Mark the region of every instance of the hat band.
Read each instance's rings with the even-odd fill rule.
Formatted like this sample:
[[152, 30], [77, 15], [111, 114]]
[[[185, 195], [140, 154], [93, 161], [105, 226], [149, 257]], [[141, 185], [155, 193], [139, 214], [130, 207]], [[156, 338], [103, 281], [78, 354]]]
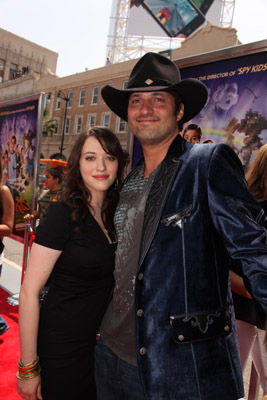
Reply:
[[168, 87], [176, 84], [179, 82], [173, 83], [171, 82], [166, 80], [162, 80], [150, 78], [145, 79], [147, 80], [140, 82], [136, 82], [135, 80], [134, 84], [129, 83], [127, 89], [138, 88], [144, 87], [163, 86], [164, 88], [164, 86]]

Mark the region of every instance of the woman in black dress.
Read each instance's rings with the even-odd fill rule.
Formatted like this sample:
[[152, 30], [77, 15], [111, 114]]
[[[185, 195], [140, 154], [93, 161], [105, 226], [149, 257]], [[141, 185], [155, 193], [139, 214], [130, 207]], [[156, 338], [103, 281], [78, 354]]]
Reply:
[[[27, 400], [39, 399], [48, 400], [75, 400], [96, 399], [93, 366], [93, 355], [98, 329], [110, 297], [113, 286], [114, 255], [116, 247], [116, 237], [113, 222], [113, 218], [128, 159], [128, 155], [123, 151], [117, 138], [110, 130], [100, 127], [94, 127], [87, 133], [80, 134], [72, 150], [68, 163], [68, 168], [58, 202], [52, 203], [38, 226], [20, 294], [19, 307], [19, 324], [21, 348], [21, 358], [18, 365], [17, 380], [18, 393]], [[49, 291], [45, 298], [39, 311], [39, 293], [52, 272], [52, 280]]]

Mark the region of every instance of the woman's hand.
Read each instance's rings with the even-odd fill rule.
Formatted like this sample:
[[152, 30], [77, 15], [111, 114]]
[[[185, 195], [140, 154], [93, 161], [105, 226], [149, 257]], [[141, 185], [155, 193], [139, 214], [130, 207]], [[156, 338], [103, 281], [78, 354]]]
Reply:
[[40, 375], [39, 375], [34, 378], [25, 380], [23, 380], [17, 379], [17, 391], [20, 396], [26, 400], [42, 400], [41, 389], [41, 379]]
[[26, 214], [23, 218], [25, 222], [28, 222], [34, 219], [34, 215], [32, 214]]

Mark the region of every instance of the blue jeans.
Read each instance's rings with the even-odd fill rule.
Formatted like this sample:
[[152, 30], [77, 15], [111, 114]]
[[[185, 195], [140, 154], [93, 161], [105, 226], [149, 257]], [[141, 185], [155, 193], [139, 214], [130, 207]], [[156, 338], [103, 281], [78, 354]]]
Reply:
[[146, 400], [140, 380], [138, 369], [137, 367], [126, 362], [115, 355], [103, 341], [99, 339], [95, 348], [95, 378], [97, 390], [97, 400]]

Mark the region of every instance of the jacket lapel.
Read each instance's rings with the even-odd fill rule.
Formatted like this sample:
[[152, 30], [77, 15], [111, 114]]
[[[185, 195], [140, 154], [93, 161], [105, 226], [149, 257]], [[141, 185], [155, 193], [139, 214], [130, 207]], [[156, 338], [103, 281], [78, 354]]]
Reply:
[[142, 236], [139, 259], [139, 267], [140, 267], [148, 251], [153, 239], [159, 223], [167, 200], [175, 178], [181, 166], [183, 161], [179, 159], [185, 150], [185, 142], [179, 134], [173, 141], [165, 158], [162, 162], [156, 175], [153, 182], [146, 204]]

